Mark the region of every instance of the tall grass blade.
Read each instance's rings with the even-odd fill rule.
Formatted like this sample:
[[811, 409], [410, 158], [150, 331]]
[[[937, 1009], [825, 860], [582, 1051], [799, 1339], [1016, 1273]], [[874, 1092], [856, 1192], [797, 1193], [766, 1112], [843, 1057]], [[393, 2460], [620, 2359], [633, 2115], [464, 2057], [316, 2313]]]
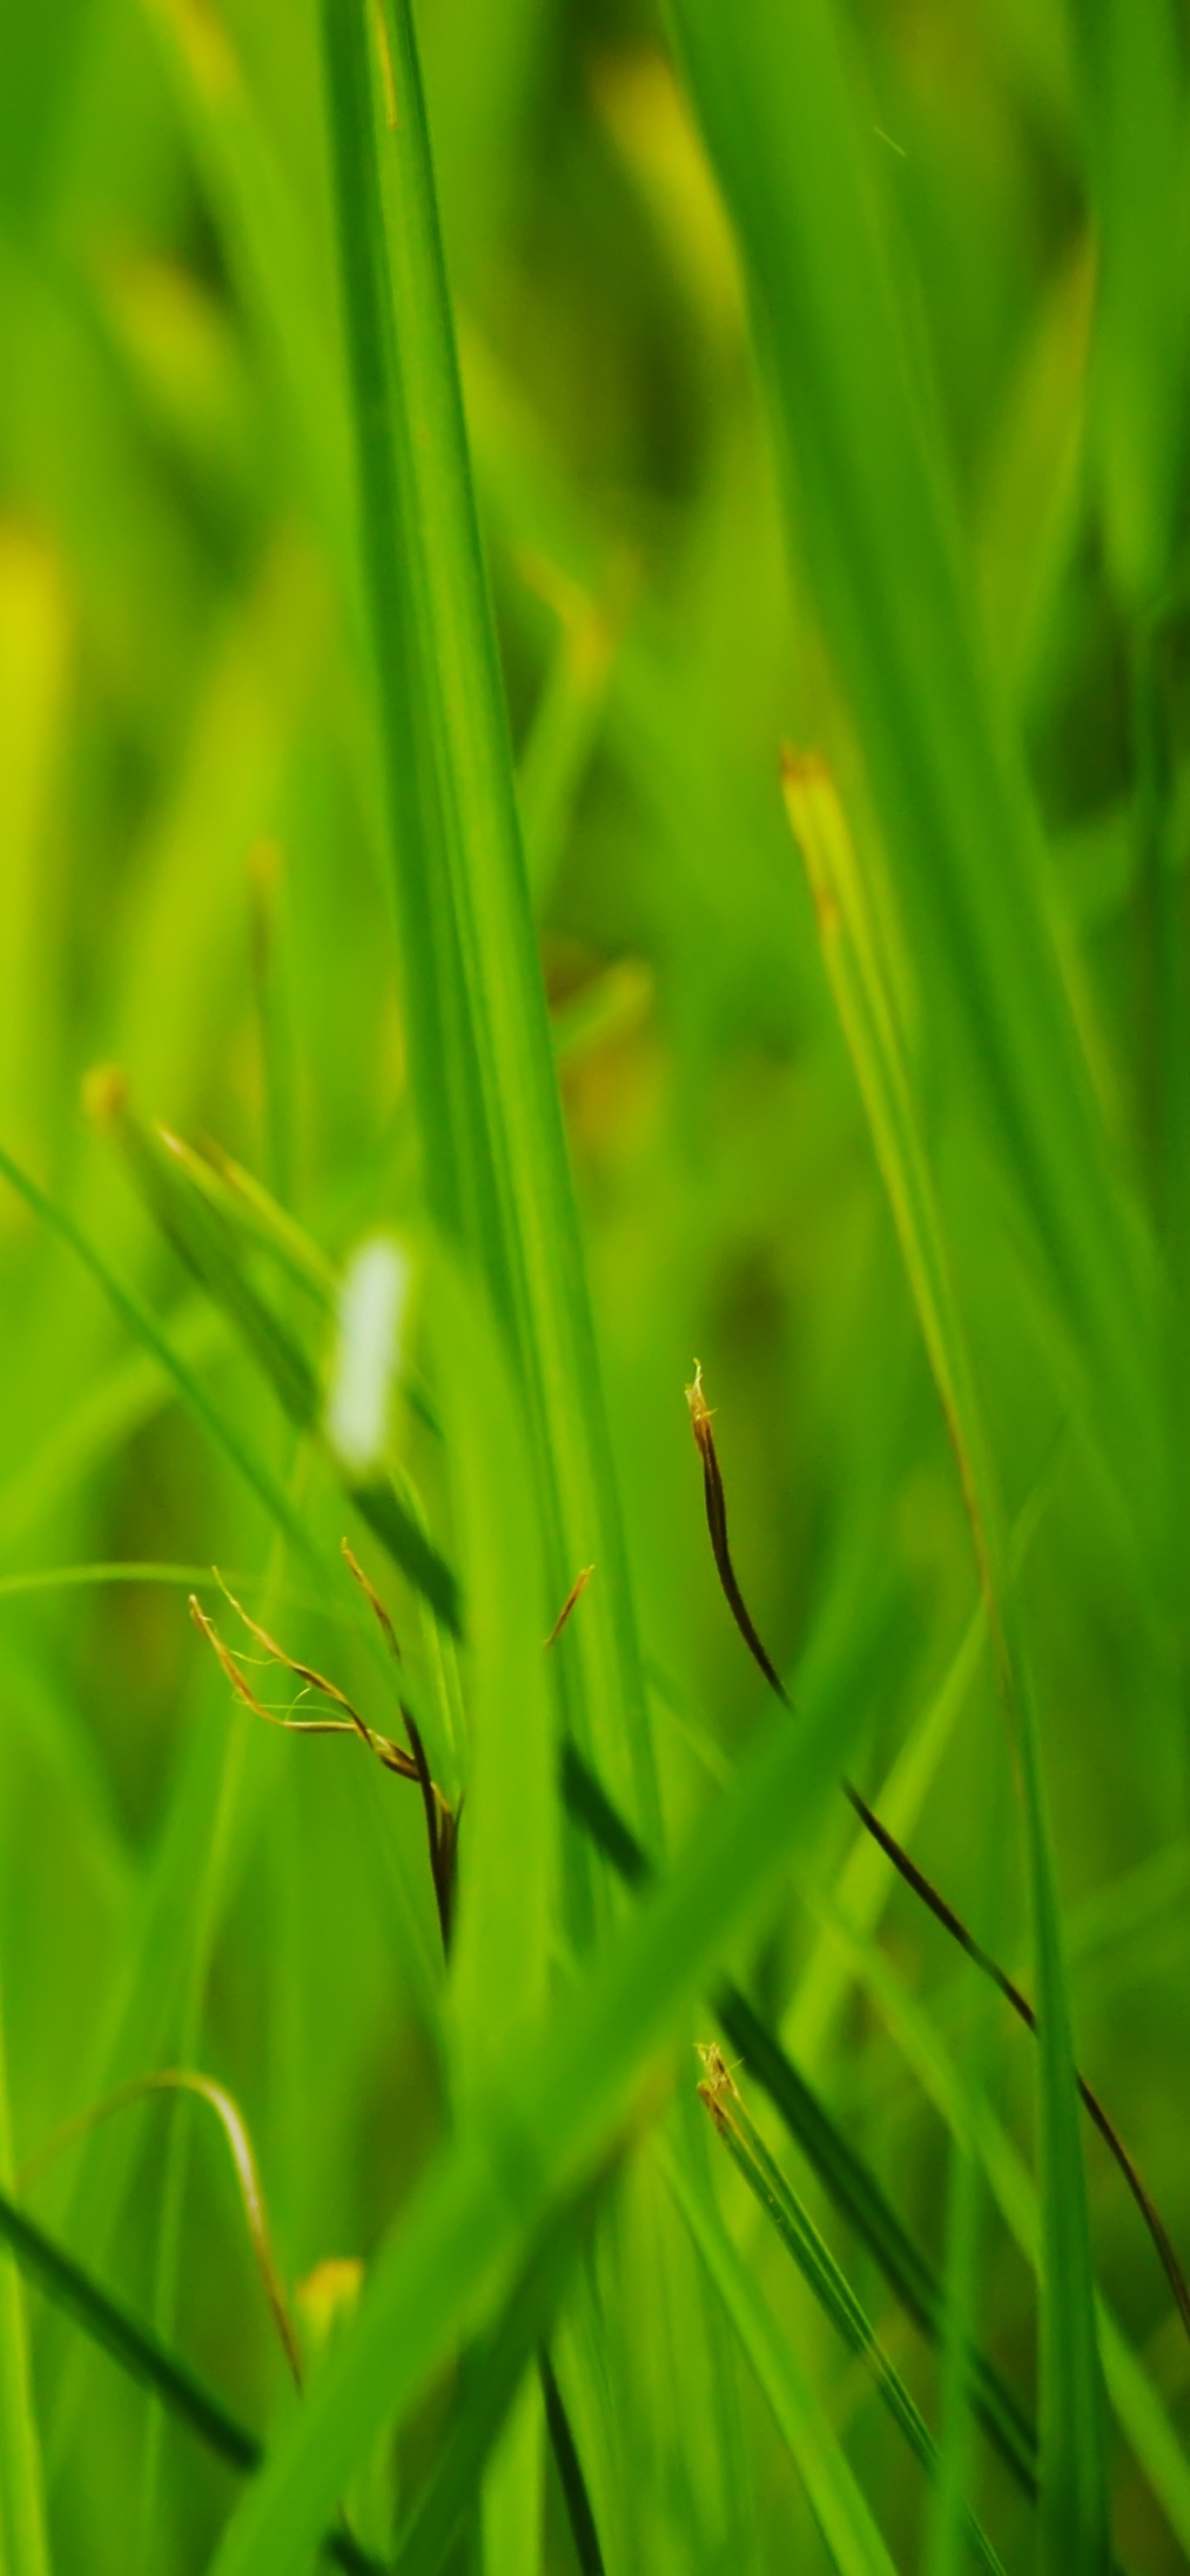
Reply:
[[549, 1582], [560, 1599], [581, 1564], [599, 1563], [600, 1591], [577, 1637], [576, 1728], [594, 1729], [610, 1778], [630, 1777], [641, 1813], [656, 1815], [639, 1658], [517, 818], [513, 774], [474, 506], [414, 36], [405, 0], [366, 10], [360, 0], [324, 0], [322, 23], [358, 463], [362, 549], [371, 615], [383, 764], [400, 912], [408, 1055], [431, 1208], [475, 1258], [512, 1340], [526, 1399]]
[[956, 1454], [988, 1616], [997, 1681], [1023, 1783], [1038, 2008], [1040, 2129], [1045, 2252], [1041, 2329], [1043, 2543], [1047, 2568], [1103, 2576], [1111, 2561], [1101, 2379], [1095, 2327], [1094, 2286], [1078, 2117], [1078, 2098], [1037, 1716], [1013, 1603], [1003, 1514], [955, 1296], [929, 1161], [880, 955], [879, 939], [839, 800], [821, 764], [791, 765], [786, 777], [791, 820], [809, 867], [834, 995], [859, 1081], [918, 1316]]

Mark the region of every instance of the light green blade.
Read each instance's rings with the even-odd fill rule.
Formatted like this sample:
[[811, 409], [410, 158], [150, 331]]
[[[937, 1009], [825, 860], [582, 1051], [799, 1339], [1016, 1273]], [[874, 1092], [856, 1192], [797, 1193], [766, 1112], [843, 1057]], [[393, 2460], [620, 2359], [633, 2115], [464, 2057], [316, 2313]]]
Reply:
[[1102, 1128], [1068, 1006], [1046, 915], [1039, 837], [1026, 788], [986, 676], [943, 458], [907, 356], [842, 27], [833, 0], [759, 0], [745, 18], [725, 16], [710, 0], [676, 0], [673, 14], [692, 93], [742, 246], [795, 494], [796, 529], [875, 792], [927, 1027], [937, 1021], [939, 1061], [954, 1060], [976, 1084], [1007, 1170], [1053, 1267], [1088, 1386], [1101, 1379], [1115, 1432], [1143, 1469], [1154, 1439], [1153, 1387], [1146, 1360], [1144, 1261]]
[[1003, 1504], [973, 1370], [921, 1116], [900, 1038], [879, 920], [834, 786], [822, 763], [801, 763], [786, 776], [790, 818], [808, 866], [834, 996], [859, 1083], [916, 1310], [954, 1450], [988, 1619], [997, 1687], [1022, 1780], [1038, 2013], [1039, 2119], [1045, 2252], [1041, 2325], [1042, 2445], [1042, 2533], [1046, 2567], [1102, 2576], [1111, 2559], [1101, 2381], [1078, 2103], [1050, 1823], [1033, 1684], [1013, 1588]]

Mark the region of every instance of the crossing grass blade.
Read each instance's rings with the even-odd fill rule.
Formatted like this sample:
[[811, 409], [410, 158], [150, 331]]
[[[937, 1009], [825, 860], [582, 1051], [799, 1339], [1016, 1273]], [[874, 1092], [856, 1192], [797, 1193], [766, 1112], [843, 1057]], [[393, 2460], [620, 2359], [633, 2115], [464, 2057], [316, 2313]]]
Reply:
[[971, 1529], [992, 1643], [997, 1686], [1022, 1780], [1038, 2009], [1040, 2138], [1045, 2251], [1041, 2327], [1043, 2564], [1103, 2576], [1111, 2561], [1101, 2379], [1075, 2071], [1038, 1720], [1012, 1589], [1003, 1510], [952, 1281], [945, 1237], [914, 1092], [902, 1050], [878, 926], [836, 791], [821, 762], [789, 764], [785, 781], [791, 822], [807, 863], [835, 1001], [859, 1083], [917, 1314], [953, 1445]]
[[104, 2347], [121, 2366], [148, 2386], [232, 2466], [243, 2472], [257, 2468], [262, 2453], [258, 2441], [230, 2415], [220, 2399], [204, 2387], [195, 2375], [90, 2277], [89, 2273], [49, 2237], [6, 2192], [0, 2195], [0, 2232], [25, 2271], [73, 2316], [91, 2338]]

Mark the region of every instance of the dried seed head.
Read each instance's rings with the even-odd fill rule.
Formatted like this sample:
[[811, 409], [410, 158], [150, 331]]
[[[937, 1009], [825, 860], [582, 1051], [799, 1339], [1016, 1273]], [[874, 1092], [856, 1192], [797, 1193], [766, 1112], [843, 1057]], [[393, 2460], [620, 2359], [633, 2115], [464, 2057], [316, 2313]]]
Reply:
[[701, 1362], [696, 1359], [694, 1380], [685, 1390], [686, 1399], [690, 1412], [692, 1427], [701, 1447], [712, 1417], [712, 1411], [706, 1401], [703, 1385]]

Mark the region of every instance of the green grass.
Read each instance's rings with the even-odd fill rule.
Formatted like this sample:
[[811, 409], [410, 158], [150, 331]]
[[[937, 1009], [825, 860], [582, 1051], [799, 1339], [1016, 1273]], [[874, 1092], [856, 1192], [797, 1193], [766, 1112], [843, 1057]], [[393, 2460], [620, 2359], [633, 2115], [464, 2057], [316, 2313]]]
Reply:
[[[717, 2570], [1173, 2576], [1190, 2550], [1190, 2354], [1153, 2241], [1077, 2098], [1077, 2061], [1190, 2256], [1183, 2089], [1190, 1622], [1186, 1556], [1190, 1203], [1188, 578], [1190, 59], [1174, 0], [896, 7], [888, 0], [477, 0], [65, 0], [0, 35], [0, 1305], [0, 2569], [4, 2576], [295, 2576], [321, 2562], [425, 2576], [717, 2576]], [[766, 1695], [719, 1593], [683, 1396], [698, 1352], [715, 1415], [736, 1574], [791, 1708]], [[1031, 2038], [862, 1834], [840, 1788], [850, 1780], [1038, 2009]], [[696, 2089], [712, 2041], [732, 2068], [715, 2129]], [[299, 2393], [275, 2318], [297, 2319]]]

